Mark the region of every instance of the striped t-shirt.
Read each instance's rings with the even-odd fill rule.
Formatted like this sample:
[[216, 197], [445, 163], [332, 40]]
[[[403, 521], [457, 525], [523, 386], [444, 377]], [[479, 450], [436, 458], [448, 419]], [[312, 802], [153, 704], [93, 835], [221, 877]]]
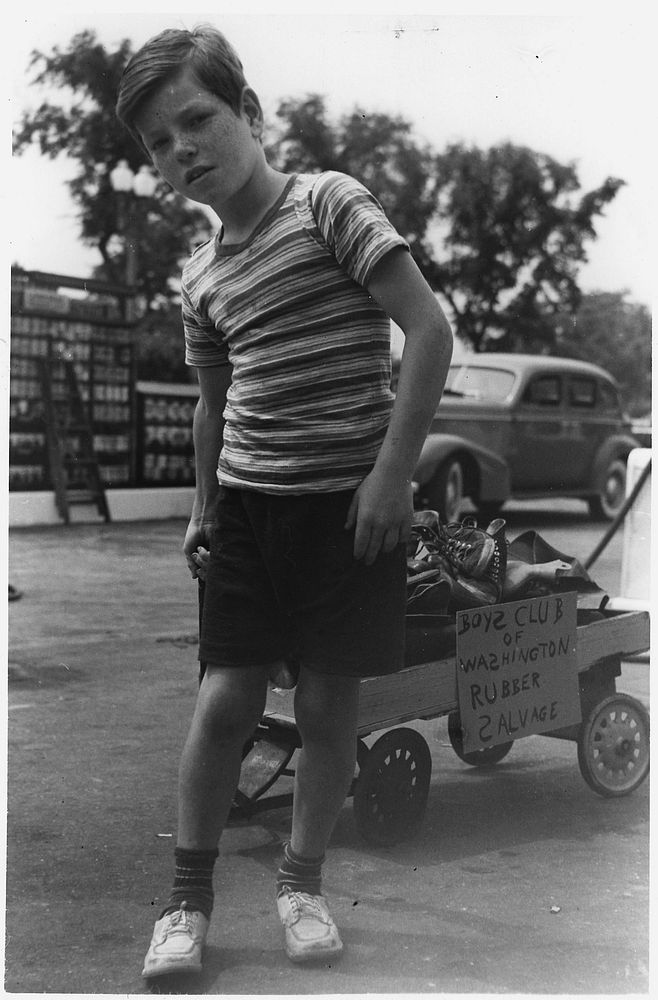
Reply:
[[341, 173], [292, 176], [283, 192], [246, 241], [224, 246], [218, 236], [197, 249], [183, 271], [182, 299], [187, 363], [196, 366], [232, 365], [232, 380], [227, 397], [223, 446], [217, 476], [221, 484], [273, 493], [308, 493], [355, 488], [372, 468], [386, 431], [393, 398], [390, 388], [390, 320], [365, 290], [375, 264], [394, 247], [408, 245], [389, 223], [377, 201], [360, 183]]

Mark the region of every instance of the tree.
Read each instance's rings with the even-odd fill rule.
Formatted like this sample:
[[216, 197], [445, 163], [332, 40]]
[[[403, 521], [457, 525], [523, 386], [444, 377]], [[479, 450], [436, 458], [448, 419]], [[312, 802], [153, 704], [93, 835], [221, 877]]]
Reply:
[[581, 194], [574, 164], [563, 165], [548, 156], [507, 142], [485, 151], [455, 143], [436, 157], [436, 181], [438, 234], [436, 259], [429, 275], [431, 283], [445, 298], [451, 309], [456, 334], [478, 350], [550, 350], [554, 347], [552, 318], [558, 311], [576, 312], [581, 295], [577, 280], [579, 266], [586, 261], [585, 242], [596, 237], [593, 220], [614, 197], [624, 181], [610, 177], [596, 190]]
[[148, 311], [174, 298], [181, 264], [192, 248], [210, 235], [210, 223], [205, 213], [188, 205], [161, 181], [153, 198], [130, 199], [128, 218], [123, 220], [121, 197], [111, 188], [110, 173], [119, 160], [125, 159], [134, 171], [148, 162], [147, 155], [118, 121], [114, 109], [120, 76], [131, 51], [131, 44], [124, 39], [115, 51], [109, 52], [97, 41], [94, 31], [84, 31], [74, 36], [66, 49], [54, 47], [50, 56], [34, 50], [28, 68], [34, 71], [33, 86], [47, 86], [59, 96], [57, 102], [46, 100], [35, 110], [24, 112], [14, 133], [14, 152], [19, 155], [35, 142], [43, 155], [53, 159], [65, 154], [77, 163], [77, 173], [69, 184], [72, 198], [78, 209], [82, 242], [99, 250], [103, 263], [94, 275], [121, 284], [126, 271], [125, 246], [125, 223], [136, 247], [139, 263], [138, 286]]
[[193, 367], [186, 365], [184, 357], [184, 337], [181, 317], [180, 304], [168, 303], [161, 306], [143, 317], [139, 324], [139, 335], [135, 341], [136, 379], [170, 382], [196, 382], [196, 375]]
[[[274, 166], [287, 171], [340, 170], [357, 177], [375, 194], [399, 232], [406, 238], [423, 273], [449, 309], [456, 334], [476, 349], [555, 350], [555, 314], [576, 313], [581, 295], [577, 280], [579, 267], [586, 259], [585, 242], [596, 238], [594, 222], [624, 182], [610, 177], [594, 191], [582, 193], [574, 165], [563, 165], [544, 154], [508, 143], [485, 150], [453, 143], [441, 155], [416, 140], [408, 120], [358, 108], [330, 122], [324, 98], [313, 93], [305, 98], [281, 101], [267, 152]], [[54, 48], [51, 54], [32, 53], [33, 84], [57, 89], [58, 102], [45, 101], [35, 111], [25, 112], [15, 133], [14, 150], [19, 154], [34, 142], [50, 158], [68, 154], [79, 168], [69, 187], [79, 211], [82, 242], [97, 247], [104, 262], [96, 275], [119, 283], [125, 272], [125, 235], [120, 224], [120, 202], [108, 178], [117, 161], [126, 158], [134, 172], [147, 161], [146, 154], [115, 118], [114, 105], [120, 75], [132, 48], [125, 39], [114, 52], [107, 52], [90, 30], [74, 36], [67, 49]], [[130, 231], [139, 255], [139, 285], [149, 311], [175, 301], [181, 265], [194, 245], [211, 236], [208, 218], [161, 183], [153, 199], [132, 199]]]
[[574, 314], [558, 314], [553, 321], [558, 352], [563, 355], [595, 362], [610, 371], [619, 383], [626, 408], [632, 416], [640, 416], [649, 411], [651, 404], [652, 379], [651, 368], [652, 327], [650, 311], [644, 305], [627, 301], [628, 291], [609, 292], [597, 291], [583, 295], [578, 311]]
[[312, 172], [319, 170], [335, 170], [347, 173], [359, 180], [376, 196], [393, 224], [409, 243], [413, 254], [422, 269], [428, 268], [432, 258], [425, 237], [435, 211], [434, 184], [432, 170], [434, 156], [430, 148], [414, 140], [410, 123], [401, 118], [380, 113], [372, 114], [358, 107], [333, 124], [328, 120], [325, 99], [316, 93], [301, 99], [288, 99], [281, 102], [275, 114], [279, 122], [272, 127], [273, 135], [266, 148], [270, 163], [285, 171]]
[[281, 169], [305, 171], [334, 168], [354, 175], [374, 193], [398, 230], [407, 239], [425, 277], [447, 304], [457, 336], [477, 349], [549, 351], [555, 347], [552, 316], [561, 311], [576, 312], [580, 299], [577, 270], [586, 260], [585, 243], [597, 237], [593, 222], [625, 182], [609, 177], [599, 188], [582, 194], [574, 164], [563, 165], [545, 154], [508, 143], [483, 150], [454, 143], [439, 155], [415, 141], [409, 122], [382, 114], [370, 115], [358, 108], [333, 123], [327, 119], [325, 100], [317, 94], [281, 102], [276, 115], [280, 122], [268, 151]]

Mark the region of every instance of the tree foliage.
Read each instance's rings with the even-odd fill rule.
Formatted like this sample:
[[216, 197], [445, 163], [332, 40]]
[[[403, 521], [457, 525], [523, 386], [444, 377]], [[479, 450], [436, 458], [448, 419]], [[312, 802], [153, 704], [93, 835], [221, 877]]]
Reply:
[[302, 99], [288, 99], [280, 102], [276, 115], [278, 122], [272, 124], [272, 137], [267, 147], [268, 158], [273, 165], [285, 171], [314, 172], [318, 170], [336, 170], [349, 174], [360, 181], [377, 197], [392, 223], [409, 242], [414, 257], [422, 268], [427, 269], [431, 259], [425, 237], [435, 210], [434, 186], [432, 166], [434, 155], [430, 147], [414, 141], [411, 124], [401, 118], [380, 113], [372, 114], [358, 107], [333, 124], [328, 118], [325, 99], [314, 93]]
[[[576, 331], [595, 323], [589, 301], [583, 313], [577, 272], [586, 260], [586, 243], [596, 238], [595, 222], [624, 182], [610, 177], [594, 190], [582, 192], [574, 164], [561, 164], [544, 154], [508, 142], [485, 150], [456, 143], [439, 153], [416, 138], [408, 120], [358, 108], [332, 121], [323, 96], [313, 94], [280, 101], [266, 151], [273, 165], [285, 171], [340, 170], [360, 179], [378, 198], [395, 227], [407, 239], [420, 268], [447, 308], [456, 334], [476, 350], [577, 351], [585, 348]], [[114, 108], [120, 74], [131, 53], [131, 42], [123, 40], [114, 51], [106, 51], [91, 30], [74, 35], [67, 48], [54, 47], [50, 55], [35, 51], [30, 62], [35, 87], [57, 95], [23, 114], [13, 136], [17, 155], [33, 145], [51, 159], [66, 155], [76, 163], [77, 171], [69, 186], [78, 210], [82, 243], [98, 248], [103, 262], [96, 275], [120, 284], [126, 267], [126, 226], [137, 251], [139, 286], [149, 311], [158, 310], [161, 322], [149, 323], [155, 368], [151, 377], [163, 377], [160, 368], [179, 369], [166, 338], [181, 337], [169, 305], [175, 300], [181, 265], [193, 247], [210, 235], [209, 217], [160, 183], [153, 198], [130, 198], [127, 218], [122, 197], [112, 190], [109, 174], [118, 161], [125, 158], [135, 173], [147, 160], [146, 154], [116, 119]], [[557, 329], [569, 330], [569, 339], [558, 336]], [[149, 357], [147, 348], [141, 362], [148, 369]], [[564, 317], [579, 318], [575, 326]]]
[[193, 367], [186, 365], [184, 356], [182, 323], [181, 319], [180, 304], [163, 303], [158, 310], [152, 311], [141, 320], [135, 344], [136, 378], [140, 379], [183, 383], [196, 381], [196, 374]]
[[77, 209], [82, 243], [98, 248], [103, 262], [94, 276], [122, 284], [126, 271], [126, 239], [133, 241], [139, 262], [138, 287], [149, 310], [176, 295], [175, 281], [183, 261], [193, 246], [209, 236], [210, 225], [206, 214], [192, 207], [160, 181], [153, 198], [126, 197], [112, 190], [109, 174], [120, 159], [125, 159], [135, 173], [149, 158], [117, 119], [114, 111], [120, 75], [132, 51], [130, 43], [124, 39], [115, 51], [109, 53], [90, 30], [75, 35], [65, 50], [55, 46], [50, 54], [33, 51], [29, 68], [34, 73], [32, 85], [57, 95], [57, 100], [44, 100], [37, 108], [24, 112], [14, 132], [14, 152], [19, 155], [35, 143], [43, 156], [54, 159], [65, 154], [76, 163], [77, 172], [68, 185]]
[[652, 358], [651, 315], [646, 306], [628, 300], [628, 293], [597, 291], [583, 295], [578, 311], [574, 314], [558, 314], [554, 321], [555, 338], [560, 355], [596, 362], [613, 374], [619, 383], [627, 410], [633, 416], [641, 416], [650, 410], [652, 385]]
[[485, 151], [455, 143], [436, 158], [437, 211], [440, 237], [431, 279], [450, 304], [456, 333], [476, 349], [551, 349], [554, 328], [549, 318], [559, 311], [576, 312], [580, 301], [577, 270], [586, 260], [585, 241], [596, 238], [594, 219], [615, 196], [623, 181], [609, 177], [598, 189], [581, 194], [575, 166], [560, 164], [549, 156], [507, 142]]
[[579, 302], [578, 269], [587, 260], [585, 242], [596, 238], [594, 222], [624, 182], [610, 177], [597, 189], [582, 193], [574, 164], [563, 165], [548, 156], [508, 142], [485, 150], [454, 143], [439, 155], [414, 140], [411, 125], [402, 118], [367, 114], [360, 108], [332, 123], [328, 118], [324, 99], [317, 95], [282, 102], [278, 110], [279, 128], [269, 148], [275, 162], [286, 170], [336, 169], [354, 175], [374, 193], [398, 230], [409, 240], [413, 254], [431, 285], [446, 301], [456, 334], [476, 350], [550, 350], [554, 346], [551, 316], [562, 310], [576, 311]]

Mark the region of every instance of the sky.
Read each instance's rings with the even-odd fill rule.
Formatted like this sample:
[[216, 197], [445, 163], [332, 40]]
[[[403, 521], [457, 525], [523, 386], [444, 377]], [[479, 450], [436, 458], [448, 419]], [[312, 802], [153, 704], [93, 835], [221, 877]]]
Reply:
[[[531, 3], [507, 5], [500, 14], [495, 4], [461, 2], [458, 15], [434, 3], [430, 13], [389, 13], [378, 3], [376, 15], [354, 1], [342, 12], [339, 3], [315, 5], [309, 0], [300, 15], [294, 6], [276, 4], [277, 14], [265, 13], [252, 3], [244, 15], [228, 4], [200, 12], [158, 5], [156, 11], [115, 8], [102, 11], [20, 6], [20, 14], [11, 14], [9, 57], [3, 71], [10, 74], [11, 118], [14, 122], [25, 108], [36, 108], [43, 95], [29, 83], [28, 62], [33, 48], [49, 54], [54, 46], [66, 48], [76, 31], [91, 29], [108, 49], [128, 37], [135, 47], [165, 27], [189, 27], [206, 20], [223, 30], [241, 54], [247, 76], [271, 118], [280, 99], [314, 93], [325, 95], [332, 116], [351, 111], [357, 104], [364, 110], [404, 116], [412, 123], [415, 136], [439, 151], [455, 140], [485, 148], [504, 141], [525, 145], [567, 164], [574, 161], [583, 191], [599, 186], [610, 175], [627, 182], [596, 224], [599, 240], [588, 245], [589, 263], [580, 271], [583, 290], [629, 291], [630, 299], [650, 305], [655, 280], [651, 246], [654, 111], [649, 96], [655, 89], [650, 21], [633, 2], [608, 10], [604, 4], [552, 3], [550, 16]], [[95, 251], [82, 248], [65, 182], [75, 169], [69, 160], [51, 161], [32, 151], [8, 162], [10, 180], [3, 193], [5, 218], [9, 217], [9, 257], [24, 267], [85, 277], [98, 261]]]

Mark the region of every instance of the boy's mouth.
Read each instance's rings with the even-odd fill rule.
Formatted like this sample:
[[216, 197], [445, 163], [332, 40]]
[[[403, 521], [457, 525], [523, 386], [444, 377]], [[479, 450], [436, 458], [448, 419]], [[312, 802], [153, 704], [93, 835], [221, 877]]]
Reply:
[[201, 166], [197, 166], [187, 171], [185, 175], [185, 183], [190, 184], [196, 182], [199, 178], [203, 176], [212, 169], [211, 167]]

